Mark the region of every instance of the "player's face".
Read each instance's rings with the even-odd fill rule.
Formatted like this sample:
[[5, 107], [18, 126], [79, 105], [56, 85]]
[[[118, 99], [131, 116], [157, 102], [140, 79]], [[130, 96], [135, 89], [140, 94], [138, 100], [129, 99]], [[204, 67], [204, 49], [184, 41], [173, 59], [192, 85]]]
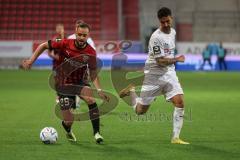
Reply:
[[159, 19], [160, 23], [160, 27], [161, 31], [163, 31], [165, 33], [170, 33], [170, 32], [172, 25], [172, 17], [170, 16], [166, 16], [168, 17], [161, 17], [163, 18]]
[[78, 45], [82, 46], [83, 45], [86, 43], [89, 35], [89, 29], [87, 28], [83, 28], [79, 27], [76, 29], [76, 33], [74, 34], [76, 34], [76, 38]]

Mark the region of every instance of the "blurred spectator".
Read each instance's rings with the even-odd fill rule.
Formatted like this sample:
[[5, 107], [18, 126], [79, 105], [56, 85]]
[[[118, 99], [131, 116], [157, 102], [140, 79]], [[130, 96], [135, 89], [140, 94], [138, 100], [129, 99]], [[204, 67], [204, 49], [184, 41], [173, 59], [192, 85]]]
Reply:
[[[64, 25], [62, 24], [57, 24], [56, 27], [56, 33], [52, 38], [52, 40], [57, 41], [59, 41], [65, 38], [64, 29]], [[48, 50], [48, 54], [50, 58], [51, 57], [53, 60], [53, 69], [55, 69], [59, 64], [59, 55], [57, 54], [61, 54], [59, 52], [61, 51], [57, 50]]]
[[[217, 54], [219, 67], [220, 70], [227, 70], [227, 67], [225, 59], [226, 55], [226, 49], [223, 48], [222, 43], [223, 42], [220, 42], [220, 46], [219, 46]], [[222, 67], [223, 65], [223, 69]]]
[[210, 43], [209, 45], [208, 43], [208, 47], [210, 54], [211, 55], [217, 55], [218, 50], [219, 46], [215, 43]]
[[52, 39], [56, 40], [57, 39], [64, 39], [65, 35], [64, 37], [64, 28], [63, 24], [57, 24], [56, 27], [56, 33], [53, 37]]
[[202, 55], [203, 57], [203, 63], [201, 67], [202, 71], [205, 65], [205, 64], [207, 60], [212, 70], [211, 56], [210, 50], [208, 45], [203, 51]]

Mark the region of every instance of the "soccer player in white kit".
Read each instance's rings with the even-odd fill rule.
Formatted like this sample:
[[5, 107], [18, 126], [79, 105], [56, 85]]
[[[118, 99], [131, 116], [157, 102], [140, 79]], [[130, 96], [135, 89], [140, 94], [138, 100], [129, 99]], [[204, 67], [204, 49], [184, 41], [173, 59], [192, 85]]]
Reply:
[[174, 106], [173, 121], [173, 135], [170, 143], [177, 144], [190, 144], [184, 141], [179, 138], [180, 133], [183, 123], [184, 108], [183, 91], [175, 71], [175, 62], [184, 62], [186, 58], [182, 55], [174, 58], [175, 42], [175, 38], [176, 32], [172, 27], [172, 23], [173, 19], [171, 15], [171, 9], [164, 7], [158, 11], [158, 18], [160, 22], [160, 26], [152, 35], [149, 42], [149, 50], [148, 57], [145, 64], [144, 72], [145, 76], [141, 90], [140, 97], [137, 96], [134, 85], [131, 84], [121, 91], [119, 94], [121, 98], [130, 95], [132, 102], [132, 106], [136, 113], [139, 115], [146, 113], [156, 96], [163, 95], [165, 96], [166, 100], [171, 102]]

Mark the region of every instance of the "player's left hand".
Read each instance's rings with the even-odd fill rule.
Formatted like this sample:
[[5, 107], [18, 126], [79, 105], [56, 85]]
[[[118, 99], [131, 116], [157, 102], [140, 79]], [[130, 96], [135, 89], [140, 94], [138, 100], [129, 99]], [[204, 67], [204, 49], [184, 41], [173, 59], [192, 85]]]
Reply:
[[105, 101], [109, 102], [110, 99], [102, 90], [97, 92], [101, 99], [103, 99]]
[[180, 62], [184, 62], [185, 60], [185, 56], [183, 55], [179, 55], [181, 56], [176, 57], [177, 61]]
[[24, 60], [23, 60], [21, 64], [21, 68], [25, 69], [26, 70], [30, 69], [32, 65], [32, 64], [31, 60], [27, 59], [26, 59]]

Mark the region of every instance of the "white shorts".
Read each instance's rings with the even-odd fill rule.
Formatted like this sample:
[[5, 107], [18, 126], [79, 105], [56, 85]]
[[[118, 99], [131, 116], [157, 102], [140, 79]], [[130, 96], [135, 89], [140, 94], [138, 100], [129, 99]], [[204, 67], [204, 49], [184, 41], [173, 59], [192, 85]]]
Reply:
[[183, 94], [183, 91], [178, 79], [176, 72], [174, 72], [168, 73], [168, 72], [163, 75], [149, 74], [145, 74], [145, 75], [142, 88], [141, 89], [140, 97], [137, 100], [137, 102], [143, 105], [150, 105], [153, 100], [154, 100], [156, 96], [163, 95], [164, 95], [167, 101], [168, 101], [173, 97], [176, 95], [181, 94]]

